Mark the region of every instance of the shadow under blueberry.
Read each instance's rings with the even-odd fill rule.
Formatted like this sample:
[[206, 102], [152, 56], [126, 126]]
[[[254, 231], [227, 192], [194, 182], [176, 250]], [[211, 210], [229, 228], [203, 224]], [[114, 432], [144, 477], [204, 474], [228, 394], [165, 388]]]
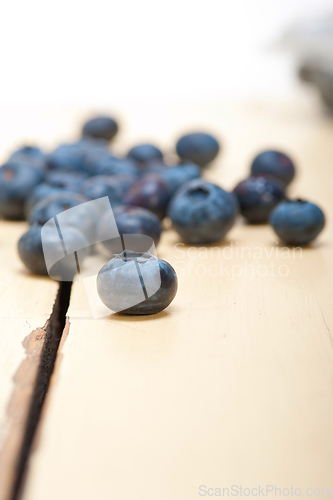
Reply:
[[309, 243], [305, 245], [295, 245], [287, 244], [282, 241], [276, 242], [278, 243], [274, 245], [270, 245], [273, 247], [274, 246], [280, 249], [287, 248], [290, 250], [302, 248], [301, 249], [307, 252], [320, 249], [323, 248], [327, 248], [331, 246], [330, 242], [321, 240], [319, 241], [314, 241]]
[[180, 238], [175, 237], [175, 239], [171, 242], [171, 246], [175, 247], [178, 243], [182, 245], [182, 249], [186, 251], [187, 249], [192, 248], [216, 248], [221, 248], [228, 247], [235, 242], [233, 239], [225, 238], [223, 240], [212, 243], [187, 243], [183, 240]]
[[144, 315], [129, 315], [125, 313], [119, 312], [110, 314], [109, 316], [103, 318], [103, 320], [107, 320], [111, 321], [122, 322], [134, 321], [139, 322], [165, 319], [165, 318], [171, 314], [170, 312], [164, 310], [154, 314]]

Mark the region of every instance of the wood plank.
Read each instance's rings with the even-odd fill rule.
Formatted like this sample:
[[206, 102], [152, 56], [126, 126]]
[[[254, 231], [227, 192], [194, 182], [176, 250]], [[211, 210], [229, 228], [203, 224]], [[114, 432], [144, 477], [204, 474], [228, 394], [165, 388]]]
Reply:
[[47, 278], [33, 276], [26, 271], [17, 254], [17, 243], [20, 237], [27, 229], [27, 223], [15, 223], [0, 221], [1, 242], [0, 247], [0, 320], [1, 324], [0, 349], [0, 378], [1, 382], [0, 401], [0, 442], [4, 439], [6, 425], [5, 420], [6, 409], [14, 386], [13, 378], [18, 368], [25, 357], [25, 350], [22, 342], [32, 331], [44, 325], [49, 317], [53, 306], [58, 286], [56, 282]]
[[48, 327], [48, 320], [55, 300], [58, 284], [50, 279], [32, 276], [25, 269], [18, 257], [16, 248], [18, 239], [27, 230], [27, 224], [1, 221], [0, 226], [1, 241], [0, 252], [0, 376], [1, 383], [0, 400], [0, 481], [1, 487], [0, 498], [9, 498], [9, 493], [15, 479], [15, 471], [24, 438], [25, 427], [40, 363], [41, 355], [45, 341], [45, 334]]
[[[300, 172], [291, 193], [319, 202], [327, 213], [328, 223], [324, 232], [314, 245], [286, 258], [269, 226], [252, 227], [239, 223], [212, 253], [180, 247], [187, 254], [181, 259], [177, 236], [171, 231], [165, 232], [158, 253], [179, 271], [179, 293], [167, 311], [151, 317], [126, 317], [119, 314], [93, 321], [82, 283], [75, 283], [69, 313], [71, 323], [40, 430], [39, 439], [31, 459], [23, 500], [93, 499], [187, 500], [199, 497], [199, 486], [226, 488], [235, 485], [251, 488], [271, 484], [283, 488], [332, 488], [333, 444], [332, 342], [333, 266], [332, 256], [333, 122], [309, 104], [262, 103], [237, 105], [213, 103], [196, 107], [187, 105], [159, 110], [161, 118], [167, 113], [169, 137], [185, 123], [205, 123], [220, 131], [226, 142], [224, 154], [207, 175], [227, 188], [246, 175], [250, 159], [258, 150], [271, 146], [287, 150], [296, 158]], [[235, 266], [234, 274], [210, 275], [220, 269], [221, 264]], [[246, 258], [236, 254], [236, 248], [244, 250]], [[228, 258], [233, 247], [233, 259]]]

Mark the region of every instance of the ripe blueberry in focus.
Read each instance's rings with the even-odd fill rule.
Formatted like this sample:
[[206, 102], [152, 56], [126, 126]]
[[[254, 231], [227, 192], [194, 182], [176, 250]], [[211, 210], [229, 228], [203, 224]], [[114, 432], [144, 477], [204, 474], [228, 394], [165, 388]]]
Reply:
[[188, 160], [202, 167], [211, 162], [217, 155], [219, 151], [219, 142], [212, 136], [205, 133], [191, 133], [183, 136], [179, 139], [176, 145], [176, 152], [181, 159]]
[[19, 220], [24, 219], [24, 206], [27, 198], [31, 190], [43, 181], [43, 173], [30, 164], [12, 160], [0, 168], [0, 216], [8, 219]]
[[286, 186], [290, 184], [293, 179], [295, 175], [295, 167], [292, 161], [288, 156], [281, 152], [272, 150], [268, 150], [261, 153], [254, 158], [251, 168], [251, 173], [255, 175], [265, 174], [266, 175], [275, 178], [281, 182]]
[[307, 201], [298, 199], [293, 201], [283, 201], [271, 213], [269, 221], [277, 235], [288, 245], [306, 245], [315, 239], [325, 226], [325, 216], [321, 209], [316, 205]]
[[[153, 213], [146, 209], [132, 206], [118, 206], [113, 211], [113, 215], [120, 235], [124, 236], [129, 235], [142, 235], [149, 236], [153, 241], [156, 247], [160, 239], [161, 233], [161, 225], [159, 220]], [[111, 213], [106, 212], [99, 223], [97, 232], [98, 238], [108, 250], [114, 253], [121, 253], [123, 249], [123, 244], [120, 238], [116, 238], [112, 240], [105, 240], [105, 235], [109, 234], [108, 229], [113, 225], [113, 218]], [[151, 246], [151, 240], [139, 237], [137, 238], [131, 238], [131, 245], [126, 237], [126, 248], [133, 251], [148, 251]]]
[[21, 260], [29, 270], [38, 275], [47, 275], [48, 273], [44, 255], [48, 254], [51, 258], [54, 264], [49, 270], [49, 274], [53, 279], [68, 280], [72, 280], [77, 271], [76, 261], [73, 252], [77, 251], [80, 263], [88, 255], [88, 242], [84, 235], [77, 229], [70, 227], [61, 228], [62, 238], [66, 243], [66, 248], [68, 255], [64, 256], [63, 246], [56, 227], [51, 227], [43, 228], [35, 224], [21, 237], [18, 243], [18, 252]]
[[101, 269], [97, 277], [97, 290], [100, 298], [105, 305], [113, 311], [134, 315], [144, 315], [155, 314], [163, 310], [171, 303], [175, 296], [177, 291], [177, 278], [176, 273], [170, 264], [165, 261], [154, 256], [148, 252], [132, 252], [128, 250], [124, 250], [121, 254], [115, 256], [105, 265]]
[[148, 174], [135, 182], [123, 200], [125, 205], [132, 205], [142, 207], [147, 209], [154, 213], [161, 220], [166, 216], [166, 210], [170, 197], [169, 189], [167, 183], [159, 176], [155, 174]]
[[208, 182], [202, 179], [194, 179], [181, 187], [172, 199], [168, 208], [168, 215], [172, 222], [173, 227], [186, 242], [195, 244], [200, 243], [211, 243], [221, 240], [231, 228], [234, 225], [238, 211], [237, 200], [233, 194], [225, 191], [217, 185]]
[[95, 118], [91, 119], [85, 123], [82, 130], [82, 134], [84, 137], [89, 136], [87, 137], [99, 138], [104, 139], [108, 141], [111, 141], [118, 131], [118, 125], [115, 120], [110, 117], [106, 116], [100, 116]]
[[269, 177], [261, 175], [259, 176], [252, 176], [242, 181], [235, 187], [234, 192], [238, 199], [241, 213], [250, 223], [266, 223], [270, 214], [277, 204], [281, 202], [285, 198], [284, 187], [280, 182], [272, 178], [267, 178]]
[[134, 147], [128, 152], [128, 157], [134, 160], [140, 164], [144, 164], [152, 160], [158, 160], [158, 159], [162, 160], [163, 158], [162, 152], [155, 146], [151, 144], [141, 144]]

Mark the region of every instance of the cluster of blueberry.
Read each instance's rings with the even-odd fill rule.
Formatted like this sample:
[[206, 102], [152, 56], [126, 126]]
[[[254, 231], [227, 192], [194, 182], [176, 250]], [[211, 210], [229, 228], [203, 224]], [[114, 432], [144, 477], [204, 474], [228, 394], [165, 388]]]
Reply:
[[[219, 149], [218, 141], [210, 135], [203, 133], [188, 134], [180, 138], [176, 146], [179, 161], [177, 165], [169, 166], [165, 163], [162, 152], [153, 144], [141, 144], [130, 149], [126, 157], [119, 158], [110, 152], [109, 143], [118, 131], [118, 124], [110, 117], [97, 117], [84, 124], [81, 139], [74, 143], [61, 145], [48, 155], [37, 147], [25, 146], [12, 154], [7, 163], [0, 168], [0, 216], [13, 220], [28, 219], [31, 228], [19, 239], [18, 249], [21, 260], [34, 274], [48, 274], [59, 279], [75, 275], [78, 263], [67, 255], [61, 258], [65, 240], [67, 250], [80, 248], [80, 261], [93, 249], [95, 241], [101, 241], [114, 257], [100, 270], [97, 280], [97, 288], [102, 301], [110, 308], [131, 314], [151, 314], [164, 309], [174, 298], [177, 288], [177, 278], [174, 269], [166, 262], [151, 255], [146, 247], [137, 249], [136, 243], [124, 245], [124, 235], [148, 235], [157, 246], [161, 233], [161, 222], [168, 215], [173, 227], [186, 242], [195, 244], [210, 243], [221, 240], [235, 223], [239, 211], [252, 224], [270, 221], [277, 234], [288, 244], [306, 244], [316, 237], [324, 226], [324, 215], [317, 206], [301, 200], [287, 201], [284, 191], [295, 175], [294, 165], [286, 155], [275, 151], [266, 151], [257, 156], [253, 162], [251, 176], [237, 185], [233, 194], [201, 178], [203, 168], [217, 156]], [[133, 261], [141, 281], [144, 297], [138, 305], [127, 307], [129, 301], [123, 300], [132, 283]], [[161, 282], [158, 292], [149, 295], [142, 275], [151, 276], [157, 261]], [[59, 245], [58, 230], [49, 223], [66, 211], [65, 226], [61, 231], [63, 242]], [[109, 198], [113, 211], [102, 211], [86, 201], [98, 199]], [[45, 261], [45, 248], [52, 248], [54, 265], [51, 273]], [[113, 223], [116, 223], [120, 238], [104, 238]]]
[[293, 200], [288, 199], [286, 189], [295, 177], [295, 167], [289, 156], [277, 151], [265, 151], [258, 155], [254, 160], [251, 167], [251, 175], [235, 187], [234, 192], [238, 199], [241, 213], [249, 223], [264, 223], [269, 222], [280, 239], [288, 245], [306, 245], [315, 239], [322, 230], [325, 224], [325, 218], [321, 209], [311, 202], [299, 199]]

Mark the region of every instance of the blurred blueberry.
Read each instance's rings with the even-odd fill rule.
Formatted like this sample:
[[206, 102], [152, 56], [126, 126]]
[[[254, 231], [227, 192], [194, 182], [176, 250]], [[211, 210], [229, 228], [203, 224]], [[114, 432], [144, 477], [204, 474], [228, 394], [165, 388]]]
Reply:
[[135, 182], [123, 200], [124, 205], [132, 205], [148, 209], [156, 215], [159, 219], [163, 219], [166, 214], [166, 209], [170, 199], [170, 192], [167, 184], [161, 177], [156, 174], [148, 174]]
[[281, 202], [285, 198], [284, 187], [280, 182], [272, 178], [263, 175], [253, 176], [253, 175], [242, 181], [235, 187], [234, 192], [238, 199], [241, 213], [250, 223], [266, 223], [270, 214], [277, 204]]
[[201, 170], [196, 164], [192, 163], [184, 163], [184, 164], [173, 166], [175, 167], [170, 167], [160, 174], [161, 176], [168, 184], [171, 196], [173, 196], [175, 193], [182, 185], [191, 180], [201, 177]]
[[191, 133], [183, 136], [179, 139], [176, 145], [176, 150], [179, 157], [190, 161], [202, 167], [211, 162], [217, 155], [219, 151], [219, 142], [212, 136], [205, 133]]
[[269, 221], [277, 235], [288, 245], [306, 245], [315, 239], [325, 226], [325, 216], [321, 209], [316, 205], [312, 203], [298, 199], [294, 201], [283, 201], [271, 213]]
[[[88, 242], [84, 235], [77, 229], [70, 227], [62, 228], [60, 239], [57, 227], [45, 227], [34, 225], [21, 237], [18, 243], [18, 252], [21, 260], [29, 270], [35, 274], [42, 275], [47, 275], [48, 271], [44, 255], [48, 255], [55, 263], [49, 270], [49, 274], [53, 279], [66, 280], [72, 280], [77, 271], [76, 260], [73, 252], [77, 251], [80, 264], [88, 253]], [[63, 244], [61, 239], [66, 242], [66, 250], [69, 255], [64, 256]]]
[[87, 198], [91, 200], [98, 199], [103, 197], [108, 196], [111, 206], [114, 207], [122, 203], [122, 199], [124, 194], [124, 190], [121, 184], [114, 177], [102, 176], [95, 176], [87, 180], [81, 185], [80, 192]]
[[23, 157], [21, 156], [36, 158], [43, 160], [45, 160], [46, 156], [46, 155], [40, 148], [26, 145], [27, 146], [23, 146], [15, 151], [14, 151], [10, 157], [10, 161], [11, 159], [15, 159], [18, 157]]
[[119, 192], [121, 196], [121, 200], [123, 200], [129, 191], [137, 180], [137, 178], [132, 176], [125, 175], [119, 174], [120, 175], [115, 175], [111, 177], [113, 182], [118, 186]]
[[159, 175], [162, 174], [171, 168], [166, 164], [164, 163], [163, 159], [154, 159], [149, 161], [145, 164], [143, 168], [140, 168], [140, 171], [141, 175], [145, 175], [148, 173], [154, 173]]
[[82, 170], [86, 172], [90, 175], [94, 175], [95, 173], [96, 165], [101, 158], [110, 155], [107, 142], [100, 139], [84, 138], [74, 143], [65, 143], [58, 146], [48, 157], [48, 164], [50, 169], [55, 169]]
[[84, 151], [82, 155], [80, 169], [90, 175], [99, 175], [98, 167], [101, 161], [108, 158], [113, 158], [109, 150], [102, 147], [94, 147], [88, 149]]
[[134, 161], [129, 158], [118, 158], [109, 154], [109, 155], [104, 157], [99, 160], [96, 166], [96, 175], [119, 175], [117, 174], [125, 175], [131, 177], [138, 177], [139, 171], [137, 165]]
[[162, 152], [155, 146], [151, 144], [141, 144], [132, 148], [128, 153], [128, 157], [134, 160], [140, 164], [144, 164], [152, 160], [159, 159], [163, 159]]
[[24, 208], [26, 200], [32, 190], [43, 180], [43, 173], [30, 164], [12, 160], [0, 168], [0, 216], [5, 218], [23, 220], [25, 215]]
[[238, 208], [237, 201], [233, 194], [225, 191], [218, 186], [202, 179], [195, 179], [181, 186], [172, 199], [168, 208], [168, 215], [172, 222], [173, 227], [186, 242], [195, 244], [204, 243], [210, 243], [222, 240], [234, 224], [238, 213]]
[[47, 161], [50, 169], [57, 169], [78, 170], [82, 169], [82, 165], [83, 151], [81, 146], [77, 142], [72, 144], [62, 144], [55, 149], [48, 157]]
[[[99, 216], [98, 212], [92, 208], [91, 204], [87, 203], [87, 198], [81, 194], [63, 191], [65, 192], [51, 196], [42, 200], [33, 207], [29, 220], [30, 225], [44, 225], [46, 222], [55, 217], [66, 212], [66, 215], [61, 217], [62, 224], [79, 229], [91, 243], [95, 235], [98, 216]], [[76, 210], [69, 210], [73, 208]]]
[[[142, 235], [151, 237], [156, 247], [160, 239], [161, 233], [161, 225], [159, 220], [153, 213], [146, 209], [132, 206], [118, 206], [113, 211], [113, 215], [110, 211], [105, 213], [99, 223], [97, 233], [99, 239], [107, 249], [113, 253], [121, 253], [123, 250], [123, 243], [119, 237], [112, 240], [105, 240], [105, 235], [109, 234], [109, 228], [113, 228], [113, 216], [114, 218], [120, 235]], [[151, 240], [138, 237], [139, 238], [126, 239], [126, 248], [133, 251], [148, 251], [151, 247]]]
[[64, 189], [62, 188], [51, 186], [44, 182], [37, 185], [29, 194], [25, 202], [24, 211], [26, 218], [29, 218], [32, 208], [38, 203], [45, 198], [63, 193]]
[[108, 116], [98, 116], [87, 121], [84, 125], [82, 131], [82, 135], [95, 138], [101, 138], [106, 140], [111, 141], [118, 131], [118, 125], [114, 119]]
[[261, 153], [254, 158], [251, 168], [251, 173], [256, 175], [261, 174], [265, 174], [274, 178], [275, 178], [281, 182], [286, 186], [291, 183], [295, 175], [295, 169], [294, 165], [292, 161], [288, 156], [283, 153], [277, 151], [269, 150]]
[[21, 154], [18, 153], [14, 155], [16, 156], [11, 157], [9, 161], [10, 162], [14, 161], [16, 162], [28, 164], [32, 165], [34, 167], [43, 173], [45, 173], [46, 172], [48, 168], [48, 164], [46, 158], [47, 157], [43, 158], [37, 156]]
[[109, 151], [109, 141], [99, 138], [95, 138], [87, 136], [88, 137], [83, 137], [76, 142], [73, 144], [75, 144], [80, 148], [83, 153], [83, 154], [93, 150], [103, 150]]
[[72, 170], [74, 171], [59, 169], [55, 170], [52, 170], [47, 173], [45, 177], [45, 182], [49, 185], [54, 187], [61, 188], [71, 191], [78, 191], [82, 183], [88, 178], [88, 174], [80, 171]]
[[148, 252], [145, 253], [126, 250], [120, 254], [115, 256], [105, 265], [101, 269], [97, 277], [97, 289], [99, 296], [102, 301], [109, 309], [126, 314], [139, 315], [155, 314], [165, 309], [172, 301], [176, 295], [178, 283], [176, 272], [169, 263], [152, 255]]

